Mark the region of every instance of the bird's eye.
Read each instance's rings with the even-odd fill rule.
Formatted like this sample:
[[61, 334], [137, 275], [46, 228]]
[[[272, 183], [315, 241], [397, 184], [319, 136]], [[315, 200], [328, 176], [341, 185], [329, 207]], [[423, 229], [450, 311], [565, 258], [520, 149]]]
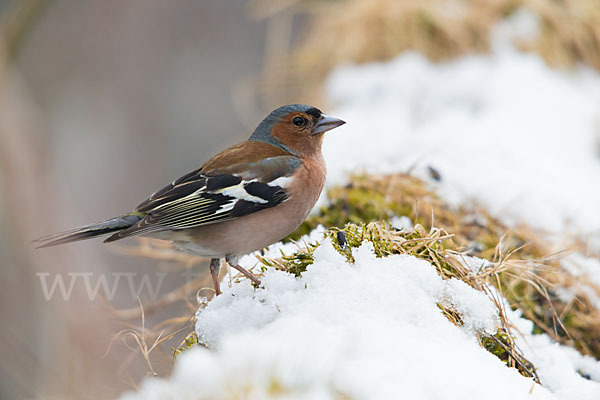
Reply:
[[305, 125], [306, 121], [304, 118], [300, 117], [295, 117], [292, 122], [296, 126], [301, 127]]

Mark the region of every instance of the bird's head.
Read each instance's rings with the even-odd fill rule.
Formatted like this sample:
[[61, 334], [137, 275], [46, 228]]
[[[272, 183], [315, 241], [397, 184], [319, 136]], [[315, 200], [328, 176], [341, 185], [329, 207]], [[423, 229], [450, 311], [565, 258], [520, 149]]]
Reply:
[[317, 108], [305, 105], [297, 104], [293, 104], [280, 107], [271, 112], [259, 125], [249, 139], [266, 142], [298, 155], [308, 157], [320, 154], [323, 137], [324, 133], [345, 123], [345, 121], [328, 116], [324, 114]]

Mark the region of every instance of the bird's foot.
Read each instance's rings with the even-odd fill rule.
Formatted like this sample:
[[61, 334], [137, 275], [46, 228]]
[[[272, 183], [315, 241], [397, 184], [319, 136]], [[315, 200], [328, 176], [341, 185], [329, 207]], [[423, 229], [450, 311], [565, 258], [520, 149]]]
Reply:
[[249, 279], [258, 287], [261, 283], [260, 279], [244, 268], [236, 264], [237, 265], [230, 265], [234, 268], [240, 272]]
[[239, 265], [238, 260], [239, 262], [239, 257], [234, 255], [228, 255], [227, 257], [226, 255], [226, 260], [229, 265], [234, 268], [240, 272], [245, 276], [252, 281], [254, 285], [258, 287], [261, 283], [260, 279], [244, 268]]

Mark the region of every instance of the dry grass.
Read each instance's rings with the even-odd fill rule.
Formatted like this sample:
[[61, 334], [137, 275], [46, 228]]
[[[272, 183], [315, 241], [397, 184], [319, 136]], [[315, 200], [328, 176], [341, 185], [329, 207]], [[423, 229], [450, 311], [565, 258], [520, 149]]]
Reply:
[[168, 341], [180, 333], [188, 329], [187, 326], [191, 318], [176, 318], [163, 321], [152, 329], [146, 328], [146, 314], [142, 302], [138, 299], [140, 313], [141, 325], [138, 327], [134, 325], [115, 333], [106, 351], [105, 355], [111, 351], [113, 343], [119, 340], [130, 350], [129, 356], [124, 359], [119, 374], [120, 375], [125, 371], [136, 355], [140, 354], [146, 363], [148, 369], [148, 373], [153, 376], [158, 376], [153, 366], [151, 359], [150, 354], [162, 344]]
[[[415, 50], [436, 61], [451, 59], [466, 54], [487, 52], [490, 46], [489, 33], [498, 22], [520, 8], [525, 7], [539, 15], [540, 27], [538, 35], [528, 40], [520, 40], [516, 45], [521, 49], [538, 53], [552, 66], [569, 67], [581, 62], [600, 70], [600, 3], [596, 0], [424, 0], [417, 1], [401, 0], [361, 0], [315, 1], [289, 1], [274, 12], [263, 2], [255, 1], [251, 13], [275, 20], [291, 21], [290, 15], [308, 14], [310, 20], [307, 32], [297, 46], [279, 45], [271, 48], [262, 84], [270, 97], [282, 101], [282, 92], [294, 98], [313, 100], [317, 97], [323, 80], [334, 67], [346, 63], [360, 63], [388, 60], [407, 50]], [[289, 26], [273, 22], [270, 36], [277, 38], [290, 37]]]
[[[115, 308], [106, 300], [106, 306], [116, 319], [125, 327], [113, 336], [106, 352], [108, 354], [118, 341], [128, 352], [123, 358], [118, 374], [127, 384], [136, 389], [135, 381], [126, 378], [128, 369], [139, 358], [143, 359], [147, 367], [147, 375], [158, 376], [153, 364], [170, 364], [170, 360], [183, 349], [187, 348], [198, 343], [190, 332], [194, 330], [195, 314], [198, 308], [205, 306], [214, 293], [211, 278], [206, 264], [208, 260], [194, 255], [176, 250], [169, 242], [146, 238], [139, 238], [136, 246], [112, 246], [111, 250], [117, 253], [148, 258], [161, 263], [165, 269], [179, 272], [185, 276], [184, 270], [189, 273], [189, 278], [179, 286], [151, 301], [138, 299], [138, 307], [121, 309]], [[177, 310], [175, 317], [162, 320], [152, 326], [148, 326], [147, 317], [154, 314], [159, 314], [166, 309], [172, 309], [174, 305]]]

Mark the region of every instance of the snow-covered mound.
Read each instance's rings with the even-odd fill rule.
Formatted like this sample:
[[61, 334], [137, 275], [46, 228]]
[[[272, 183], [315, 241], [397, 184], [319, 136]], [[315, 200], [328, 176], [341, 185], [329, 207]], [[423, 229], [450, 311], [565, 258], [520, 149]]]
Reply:
[[338, 68], [328, 80], [327, 93], [337, 107], [330, 113], [346, 120], [346, 125], [327, 136], [324, 150], [329, 169], [329, 183], [338, 183], [345, 179], [346, 173], [364, 169], [375, 172], [401, 172], [410, 170], [425, 177], [429, 165], [441, 173], [440, 191], [446, 200], [458, 203], [475, 199], [508, 223], [524, 222], [534, 227], [560, 232], [567, 230], [600, 235], [600, 74], [582, 66], [571, 73], [549, 68], [538, 55], [517, 52], [509, 47], [500, 46], [492, 54], [463, 57], [453, 62], [433, 63], [418, 53], [405, 53], [390, 62]]
[[[212, 349], [197, 348], [186, 351], [179, 359], [173, 376], [169, 380], [149, 379], [142, 384], [141, 392], [127, 395], [123, 399], [206, 399], [229, 398], [265, 399], [270, 398], [326, 399], [341, 398], [364, 399], [460, 399], [471, 398], [494, 399], [552, 399], [558, 394], [565, 399], [600, 399], [600, 384], [583, 378], [577, 372], [578, 368], [595, 379], [600, 379], [600, 365], [571, 349], [551, 343], [545, 335], [538, 335], [532, 342], [531, 324], [514, 316], [525, 336], [519, 339], [528, 355], [536, 360], [541, 382], [551, 391], [522, 376], [478, 345], [476, 332], [495, 332], [497, 325], [497, 309], [484, 294], [455, 279], [443, 280], [428, 262], [404, 254], [376, 259], [368, 242], [353, 251], [356, 264], [349, 264], [327, 240], [315, 252], [315, 262], [300, 278], [270, 268], [263, 279], [264, 289], [254, 290], [247, 281], [225, 288], [223, 295], [214, 299], [198, 314], [197, 329], [200, 339]], [[458, 328], [441, 313], [438, 304], [449, 304], [462, 315], [464, 325]]]

